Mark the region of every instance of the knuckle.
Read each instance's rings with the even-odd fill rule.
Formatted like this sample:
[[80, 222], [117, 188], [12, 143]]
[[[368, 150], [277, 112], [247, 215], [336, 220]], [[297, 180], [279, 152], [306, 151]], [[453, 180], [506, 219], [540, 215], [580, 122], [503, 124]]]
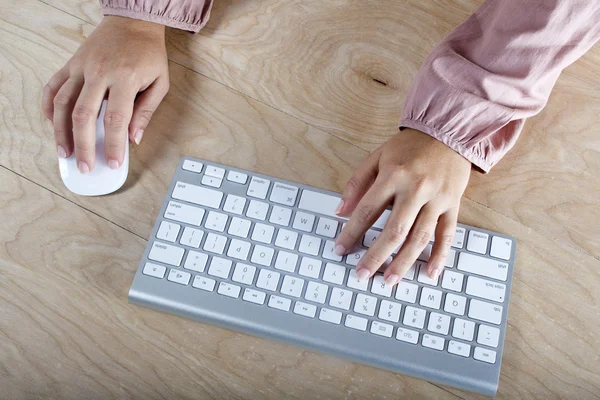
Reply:
[[120, 150], [121, 152], [122, 147], [121, 143], [115, 140], [110, 140], [112, 141], [107, 141], [105, 144], [105, 150], [107, 154], [118, 154]]
[[373, 211], [374, 211], [372, 207], [367, 205], [362, 205], [356, 212], [356, 219], [358, 223], [363, 224], [369, 221], [373, 215]]
[[54, 131], [55, 141], [59, 142], [65, 141], [67, 137], [70, 132], [66, 130], [62, 129], [55, 129]]
[[74, 147], [76, 153], [80, 159], [83, 158], [90, 156], [93, 150], [91, 145], [85, 142], [77, 142]]
[[444, 233], [446, 234], [443, 234], [440, 240], [440, 244], [441, 244], [443, 248], [449, 248], [452, 243], [454, 236], [455, 235], [448, 233]]
[[143, 123], [148, 124], [150, 121], [153, 115], [153, 110], [149, 109], [141, 109], [139, 112], [139, 117]]
[[72, 101], [70, 96], [65, 93], [60, 93], [60, 92], [54, 97], [53, 101], [54, 107], [58, 109], [63, 109], [67, 107], [71, 104]]
[[84, 104], [79, 104], [74, 107], [73, 111], [72, 118], [73, 123], [79, 125], [87, 123], [92, 117], [94, 113], [92, 109]]
[[383, 264], [385, 260], [380, 256], [378, 254], [367, 252], [363, 257], [363, 262], [365, 266], [370, 267], [378, 267]]
[[414, 193], [420, 194], [429, 192], [431, 188], [431, 184], [430, 179], [423, 175], [420, 175], [413, 178], [413, 189]]
[[414, 232], [411, 236], [412, 241], [418, 245], [420, 246], [424, 246], [428, 244], [431, 237], [431, 231], [426, 229], [421, 229], [423, 230], [418, 230]]
[[403, 226], [399, 225], [400, 226], [396, 226], [385, 229], [386, 240], [393, 243], [398, 243], [405, 239], [406, 233], [406, 231]]
[[118, 110], [107, 110], [104, 117], [104, 124], [106, 128], [111, 129], [119, 129], [123, 127], [124, 121], [124, 117], [123, 113]]
[[348, 181], [346, 185], [346, 189], [351, 192], [353, 193], [357, 191], [360, 187], [361, 186], [359, 178], [355, 177], [357, 176], [352, 176]]
[[105, 76], [107, 72], [107, 69], [109, 60], [107, 56], [101, 55], [94, 59], [93, 63], [88, 69], [87, 67], [88, 73], [86, 77], [86, 80], [92, 80], [101, 78]]

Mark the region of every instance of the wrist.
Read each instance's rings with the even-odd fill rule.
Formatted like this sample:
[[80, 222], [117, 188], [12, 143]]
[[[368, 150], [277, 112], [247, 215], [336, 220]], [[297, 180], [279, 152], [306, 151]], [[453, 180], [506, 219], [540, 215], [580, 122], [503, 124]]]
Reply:
[[133, 32], [151, 35], [158, 35], [164, 38], [165, 32], [165, 25], [143, 20], [119, 16], [107, 15], [102, 20], [101, 24], [110, 26], [111, 28], [122, 29]]

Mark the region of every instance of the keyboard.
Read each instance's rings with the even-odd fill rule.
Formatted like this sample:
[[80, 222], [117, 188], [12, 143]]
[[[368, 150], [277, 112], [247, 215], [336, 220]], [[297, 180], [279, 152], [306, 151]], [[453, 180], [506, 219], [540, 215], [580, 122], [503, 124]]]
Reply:
[[357, 280], [355, 265], [380, 234], [390, 211], [386, 210], [350, 253], [342, 257], [333, 253], [334, 241], [347, 219], [334, 214], [341, 195], [333, 192], [203, 160], [184, 157], [178, 165], [129, 292], [130, 302], [181, 316], [339, 356], [358, 362], [466, 390], [493, 396], [497, 391], [507, 319], [508, 305], [516, 247], [515, 239], [506, 235], [458, 223], [444, 272], [434, 281], [426, 274], [425, 267], [432, 248], [430, 243], [397, 286], [387, 285], [380, 273], [368, 280]]

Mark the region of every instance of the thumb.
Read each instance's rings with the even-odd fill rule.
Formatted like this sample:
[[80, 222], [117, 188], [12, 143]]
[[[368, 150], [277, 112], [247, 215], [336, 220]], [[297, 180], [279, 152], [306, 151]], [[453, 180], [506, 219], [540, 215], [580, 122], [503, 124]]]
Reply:
[[155, 80], [152, 84], [139, 95], [134, 104], [134, 109], [130, 125], [129, 126], [129, 134], [130, 140], [139, 145], [145, 130], [157, 108], [169, 90], [169, 82], [168, 77], [163, 77], [161, 76]]
[[380, 148], [368, 155], [361, 165], [354, 173], [347, 183], [343, 192], [341, 201], [336, 210], [336, 214], [343, 216], [350, 214], [356, 207], [362, 198], [371, 186], [378, 174], [378, 167], [380, 155]]

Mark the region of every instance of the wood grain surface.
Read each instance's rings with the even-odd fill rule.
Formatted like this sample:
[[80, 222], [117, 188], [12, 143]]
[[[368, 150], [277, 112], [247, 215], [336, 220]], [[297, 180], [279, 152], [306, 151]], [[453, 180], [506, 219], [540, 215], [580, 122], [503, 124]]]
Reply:
[[[72, 196], [60, 182], [51, 130], [39, 111], [41, 88], [54, 71], [61, 67], [101, 18], [95, 1], [49, 1], [26, 0], [16, 3], [0, 0], [0, 222], [0, 398], [92, 398], [480, 398], [474, 395], [281, 344], [190, 321], [127, 304], [127, 292], [179, 156], [192, 155], [333, 190], [339, 190], [371, 146], [385, 139], [387, 123], [392, 130], [408, 81], [429, 49], [477, 5], [473, 2], [388, 2], [352, 3], [364, 11], [369, 6], [374, 16], [360, 20], [349, 2], [218, 1], [212, 21], [201, 35], [193, 36], [174, 31], [169, 34], [172, 89], [156, 115], [140, 147], [132, 148], [130, 177], [124, 190], [98, 199]], [[509, 315], [509, 325], [498, 398], [600, 398], [600, 287], [598, 182], [600, 138], [596, 132], [599, 73], [596, 49], [564, 74], [547, 109], [530, 123], [517, 148], [488, 176], [475, 176], [462, 206], [460, 221], [513, 235], [518, 239], [518, 254]], [[391, 38], [376, 34], [377, 17], [383, 28], [405, 20], [421, 28], [421, 35], [405, 31]], [[371, 61], [373, 74], [406, 74], [385, 85], [359, 77]], [[372, 131], [352, 123], [370, 108], [380, 113]], [[394, 41], [399, 38], [412, 50], [395, 54]], [[299, 24], [285, 34], [276, 27], [294, 20]], [[311, 35], [310, 43], [292, 35], [294, 28]], [[309, 78], [321, 70], [325, 69], [322, 81]], [[387, 107], [381, 107], [377, 96], [388, 97]], [[412, 61], [392, 65], [400, 56]], [[327, 111], [318, 104], [332, 104]], [[254, 42], [255, 50], [243, 48]]]

